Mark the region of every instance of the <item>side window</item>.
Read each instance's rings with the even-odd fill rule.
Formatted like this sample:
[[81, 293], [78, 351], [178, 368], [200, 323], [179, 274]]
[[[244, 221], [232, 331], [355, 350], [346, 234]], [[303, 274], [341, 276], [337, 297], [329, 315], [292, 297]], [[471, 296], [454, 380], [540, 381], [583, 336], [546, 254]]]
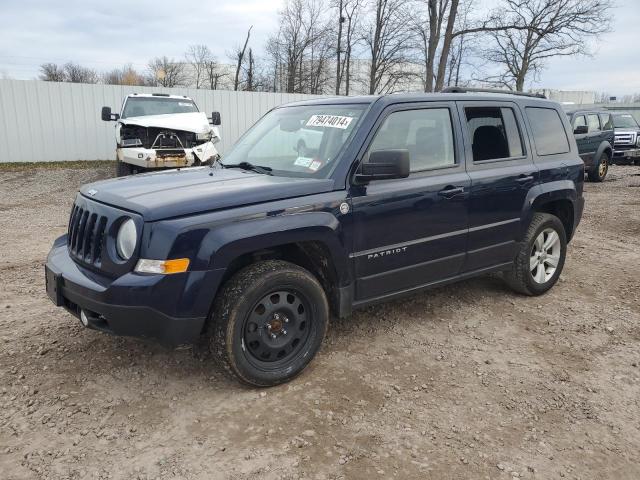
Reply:
[[609, 114], [601, 114], [600, 117], [601, 117], [602, 129], [605, 130], [611, 130], [614, 128], [613, 125], [612, 116]]
[[434, 108], [393, 112], [387, 117], [373, 139], [368, 151], [395, 149], [409, 149], [411, 173], [412, 172], [455, 165], [454, 140], [451, 116], [448, 108]]
[[532, 130], [537, 154], [541, 156], [566, 153], [570, 151], [569, 141], [563, 123], [557, 110], [551, 108], [535, 107], [527, 107], [526, 111]]
[[488, 107], [467, 107], [465, 111], [469, 133], [472, 143], [473, 161], [480, 161], [521, 157], [524, 153], [520, 131], [512, 108]]
[[589, 114], [588, 117], [588, 129], [589, 133], [599, 131], [600, 129], [600, 123], [599, 116], [596, 114]]
[[574, 130], [578, 127], [583, 126], [587, 126], [586, 117], [583, 115], [579, 115], [575, 117], [574, 122], [574, 126], [573, 124]]

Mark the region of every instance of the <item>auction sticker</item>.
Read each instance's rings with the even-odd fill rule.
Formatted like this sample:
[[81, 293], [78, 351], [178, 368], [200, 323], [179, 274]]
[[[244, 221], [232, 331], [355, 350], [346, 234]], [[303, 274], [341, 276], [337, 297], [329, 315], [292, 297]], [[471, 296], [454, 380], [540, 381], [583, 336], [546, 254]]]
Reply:
[[294, 166], [309, 167], [313, 161], [313, 158], [300, 156], [299, 158], [298, 156], [294, 162]]
[[331, 115], [314, 115], [307, 121], [306, 126], [317, 127], [330, 127], [332, 128], [347, 129], [354, 117]]
[[308, 169], [314, 172], [318, 170], [322, 165], [322, 162], [319, 160], [314, 160], [308, 167]]

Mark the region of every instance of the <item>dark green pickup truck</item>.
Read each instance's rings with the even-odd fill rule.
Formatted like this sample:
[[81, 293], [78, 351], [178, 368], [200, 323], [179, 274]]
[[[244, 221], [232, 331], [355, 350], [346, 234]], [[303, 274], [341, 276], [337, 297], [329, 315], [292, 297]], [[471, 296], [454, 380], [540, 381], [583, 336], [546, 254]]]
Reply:
[[605, 111], [577, 110], [567, 112], [574, 134], [580, 156], [585, 164], [585, 170], [590, 181], [601, 182], [605, 179], [613, 155], [614, 135], [614, 127], [611, 112]]

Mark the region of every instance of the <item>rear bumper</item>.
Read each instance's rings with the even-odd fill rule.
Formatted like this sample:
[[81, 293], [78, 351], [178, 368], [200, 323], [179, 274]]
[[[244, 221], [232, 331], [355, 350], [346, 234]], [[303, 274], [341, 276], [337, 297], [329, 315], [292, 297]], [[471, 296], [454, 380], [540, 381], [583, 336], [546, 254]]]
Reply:
[[[116, 335], [154, 338], [167, 345], [176, 345], [194, 342], [202, 332], [215, 291], [211, 284], [218, 276], [217, 271], [205, 272], [191, 272], [173, 275], [141, 275], [130, 273], [115, 279], [107, 278], [85, 269], [74, 262], [68, 254], [66, 244], [66, 235], [56, 240], [45, 265], [46, 287], [48, 296], [58, 306], [63, 307], [78, 318], [82, 310], [86, 312], [87, 327]], [[207, 292], [206, 297], [199, 293], [203, 290]]]

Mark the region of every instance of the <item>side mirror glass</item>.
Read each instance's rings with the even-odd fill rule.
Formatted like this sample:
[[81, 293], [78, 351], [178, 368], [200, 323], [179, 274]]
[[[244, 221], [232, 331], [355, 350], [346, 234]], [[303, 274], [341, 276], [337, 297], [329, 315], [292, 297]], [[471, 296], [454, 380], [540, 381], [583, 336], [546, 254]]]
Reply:
[[368, 161], [361, 164], [355, 178], [360, 183], [365, 183], [373, 180], [396, 179], [409, 177], [410, 171], [410, 160], [409, 151], [405, 149], [390, 149], [388, 150], [379, 150], [370, 152]]
[[575, 127], [574, 132], [575, 135], [584, 134], [588, 133], [588, 126], [584, 125], [579, 126]]
[[114, 121], [119, 119], [119, 114], [112, 114], [111, 109], [111, 108], [106, 106], [101, 108], [101, 119], [104, 121]]
[[211, 117], [211, 124], [215, 126], [217, 126], [221, 125], [221, 117], [220, 112], [217, 112], [213, 111]]

